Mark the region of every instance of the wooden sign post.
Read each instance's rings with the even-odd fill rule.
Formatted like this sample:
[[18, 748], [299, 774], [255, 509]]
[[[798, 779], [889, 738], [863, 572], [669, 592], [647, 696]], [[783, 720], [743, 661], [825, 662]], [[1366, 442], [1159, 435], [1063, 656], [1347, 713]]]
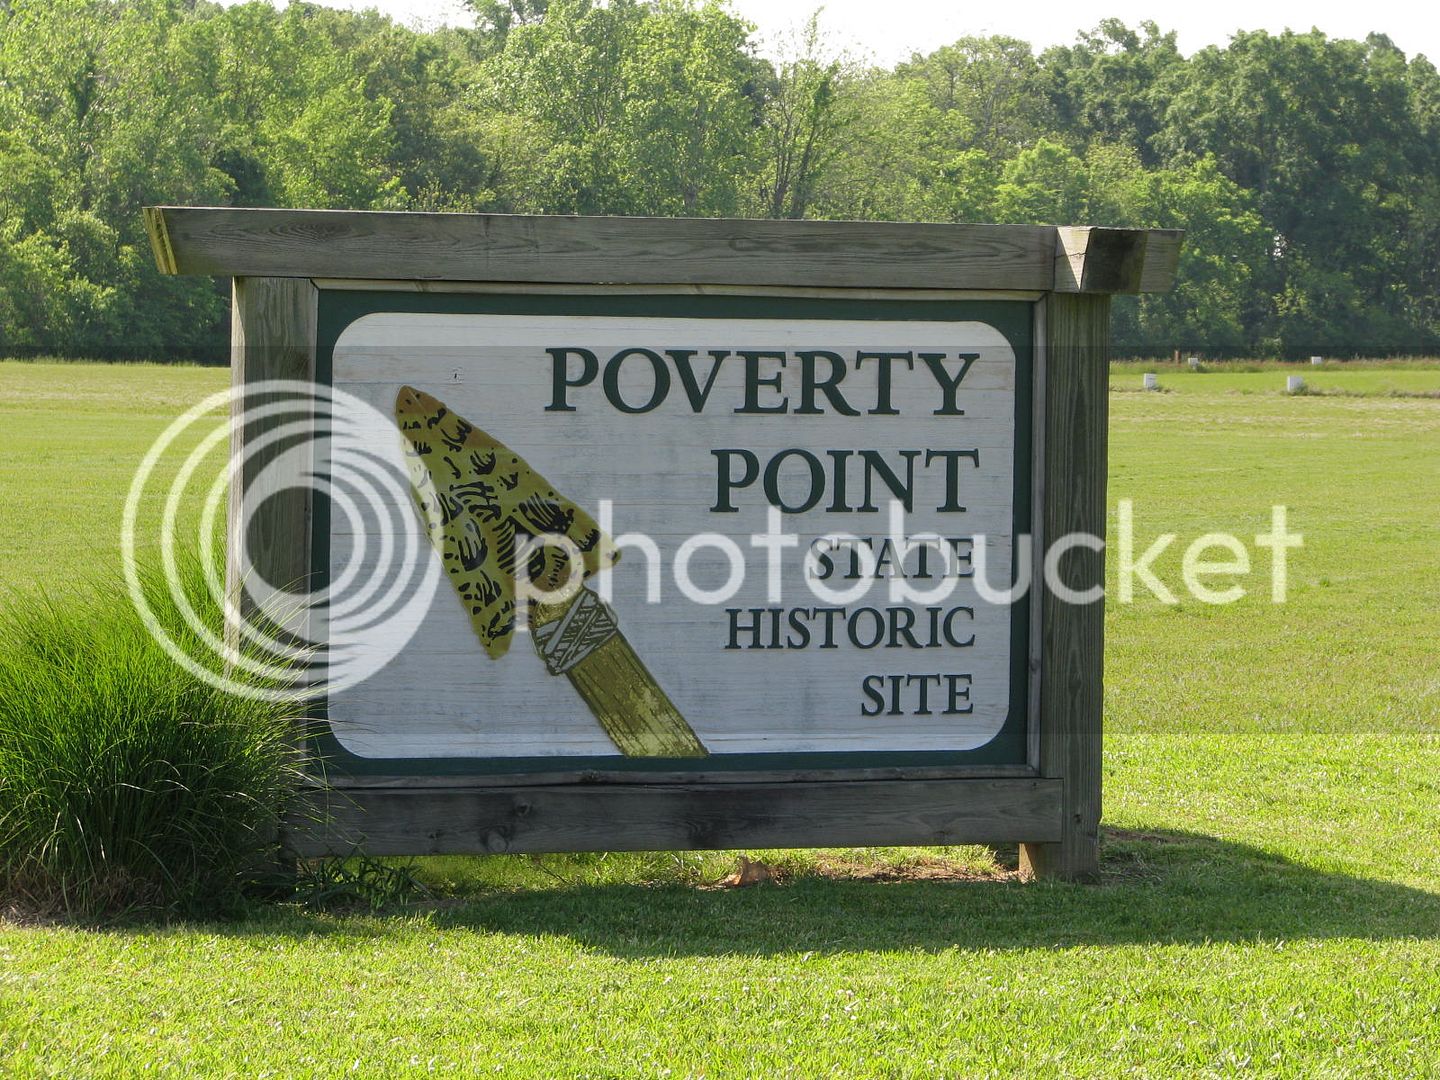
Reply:
[[[403, 646], [368, 678], [317, 697], [309, 739], [316, 781], [284, 835], [294, 853], [408, 854], [1018, 842], [1033, 874], [1083, 879], [1098, 870], [1104, 559], [1091, 537], [1104, 537], [1109, 296], [1171, 287], [1180, 233], [1077, 227], [531, 217], [161, 207], [146, 214], [162, 271], [234, 276], [233, 378], [239, 388], [284, 378], [344, 392], [386, 418], [374, 455], [406, 471], [408, 508], [440, 573], [433, 597], [403, 628]], [[373, 555], [374, 541], [295, 465], [294, 483], [231, 492], [253, 572], [272, 584], [320, 586]], [[247, 481], [266, 461], [263, 422], [237, 416], [234, 447]]]

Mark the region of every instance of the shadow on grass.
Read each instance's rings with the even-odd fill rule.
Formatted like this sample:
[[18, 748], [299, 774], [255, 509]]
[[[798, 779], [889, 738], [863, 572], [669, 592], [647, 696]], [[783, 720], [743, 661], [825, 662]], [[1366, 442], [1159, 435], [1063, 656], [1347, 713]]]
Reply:
[[[701, 889], [679, 884], [612, 884], [497, 889], [423, 913], [436, 928], [567, 937], [587, 947], [623, 957], [757, 955], [777, 953], [968, 948], [1006, 949], [1127, 944], [1190, 944], [1295, 939], [1440, 937], [1440, 893], [1301, 866], [1261, 849], [1184, 832], [1110, 832], [1105, 848], [1103, 880], [1098, 886], [1018, 882], [1013, 876], [982, 880], [864, 881], [803, 874], [787, 884], [728, 890]], [[233, 928], [239, 933], [386, 933], [384, 918], [362, 929], [352, 920], [306, 920], [303, 931], [288, 920]]]

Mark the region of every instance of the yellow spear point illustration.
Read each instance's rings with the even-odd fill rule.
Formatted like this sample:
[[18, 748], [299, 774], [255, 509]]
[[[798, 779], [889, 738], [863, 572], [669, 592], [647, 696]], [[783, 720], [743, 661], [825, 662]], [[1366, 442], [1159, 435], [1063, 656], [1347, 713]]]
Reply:
[[[566, 498], [512, 450], [423, 391], [405, 385], [396, 396], [396, 423], [404, 436], [412, 491], [436, 552], [480, 642], [493, 660], [508, 652], [516, 624], [516, 558], [528, 539], [548, 537], [568, 540], [535, 548], [525, 567], [535, 590], [558, 591], [571, 579], [571, 560], [577, 552], [583, 578], [614, 564], [620, 554], [588, 513]], [[627, 756], [703, 757], [708, 751], [622, 635], [612, 610], [591, 590], [582, 586], [567, 600], [556, 603], [531, 602], [527, 620], [536, 649], [551, 675], [565, 674], [619, 750]]]

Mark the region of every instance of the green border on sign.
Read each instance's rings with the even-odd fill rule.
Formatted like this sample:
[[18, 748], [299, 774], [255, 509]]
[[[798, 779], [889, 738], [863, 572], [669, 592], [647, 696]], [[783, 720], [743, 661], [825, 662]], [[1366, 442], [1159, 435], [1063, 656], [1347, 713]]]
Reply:
[[[675, 295], [587, 294], [578, 294], [432, 293], [320, 289], [315, 380], [326, 387], [332, 383], [334, 348], [344, 330], [360, 317], [381, 312], [561, 316], [867, 320], [878, 321], [974, 321], [988, 324], [1002, 333], [1016, 355], [1013, 564], [1018, 566], [1019, 537], [1031, 534], [1033, 302], [1018, 300], [897, 300]], [[466, 776], [614, 772], [698, 773], [941, 767], [1027, 764], [1028, 733], [1030, 600], [1028, 595], [1012, 608], [1010, 710], [998, 734], [985, 745], [965, 751], [863, 751], [714, 754], [702, 759], [634, 758], [621, 755], [588, 756], [366, 758], [344, 749], [330, 726], [327, 700], [319, 698], [310, 711], [311, 743], [319, 768], [330, 775], [443, 775]], [[318, 590], [329, 584], [329, 501], [316, 491], [312, 521], [311, 586]]]

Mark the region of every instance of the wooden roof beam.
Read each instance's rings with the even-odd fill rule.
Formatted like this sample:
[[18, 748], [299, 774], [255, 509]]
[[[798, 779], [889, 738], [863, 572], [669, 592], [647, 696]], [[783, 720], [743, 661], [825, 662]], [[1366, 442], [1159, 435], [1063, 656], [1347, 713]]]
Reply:
[[1019, 225], [540, 216], [183, 207], [146, 207], [145, 218], [159, 270], [167, 274], [316, 277], [336, 279], [662, 285], [667, 284], [789, 286], [793, 287], [1110, 292], [1165, 291], [1173, 281], [1181, 232]]

